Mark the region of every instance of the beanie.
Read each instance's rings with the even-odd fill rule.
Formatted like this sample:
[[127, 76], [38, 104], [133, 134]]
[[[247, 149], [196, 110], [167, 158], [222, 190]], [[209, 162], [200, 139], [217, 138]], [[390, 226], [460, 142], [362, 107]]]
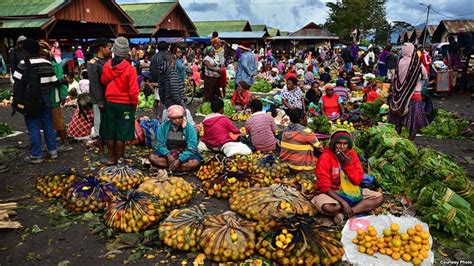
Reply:
[[127, 39], [123, 37], [118, 37], [114, 42], [113, 46], [112, 51], [116, 57], [117, 56], [123, 58], [129, 58], [129, 51], [130, 53], [129, 43]]
[[342, 88], [345, 84], [345, 80], [341, 78], [340, 78], [336, 80], [336, 86], [341, 86]]
[[342, 139], [347, 140], [349, 145], [349, 149], [352, 149], [353, 145], [353, 142], [351, 134], [347, 131], [335, 131], [331, 136], [329, 147], [331, 151], [335, 151], [336, 144], [338, 140]]

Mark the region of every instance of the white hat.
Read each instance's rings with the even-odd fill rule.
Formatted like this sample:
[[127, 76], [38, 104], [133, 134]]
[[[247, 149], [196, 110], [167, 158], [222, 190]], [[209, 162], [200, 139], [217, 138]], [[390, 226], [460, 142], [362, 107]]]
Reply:
[[17, 42], [21, 42], [27, 39], [28, 38], [23, 35], [22, 35], [18, 37]]
[[275, 68], [275, 67], [270, 70], [273, 72], [278, 73], [279, 72], [277, 68]]

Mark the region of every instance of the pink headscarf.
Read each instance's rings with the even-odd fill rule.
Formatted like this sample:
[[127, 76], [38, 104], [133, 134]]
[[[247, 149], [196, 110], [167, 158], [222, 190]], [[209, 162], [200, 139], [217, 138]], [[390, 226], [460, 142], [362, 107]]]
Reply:
[[172, 105], [167, 109], [168, 117], [169, 118], [178, 116], [182, 116], [183, 117], [183, 121], [182, 126], [184, 129], [186, 126], [186, 120], [185, 116], [186, 112], [184, 108], [182, 106], [178, 105]]

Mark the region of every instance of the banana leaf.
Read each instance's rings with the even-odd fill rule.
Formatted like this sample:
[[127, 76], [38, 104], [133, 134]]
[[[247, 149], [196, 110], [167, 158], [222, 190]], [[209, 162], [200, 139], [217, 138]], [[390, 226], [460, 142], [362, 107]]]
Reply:
[[436, 182], [424, 187], [420, 192], [418, 199], [416, 203], [419, 206], [428, 206], [428, 207], [432, 205], [434, 201], [439, 200], [442, 202], [447, 202], [452, 206], [458, 209], [470, 210], [471, 206], [468, 202], [459, 195], [446, 186], [446, 184], [440, 181], [436, 181]]

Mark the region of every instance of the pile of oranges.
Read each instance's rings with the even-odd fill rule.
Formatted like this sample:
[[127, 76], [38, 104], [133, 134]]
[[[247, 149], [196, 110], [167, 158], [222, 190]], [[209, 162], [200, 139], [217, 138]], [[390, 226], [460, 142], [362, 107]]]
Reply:
[[428, 253], [430, 249], [429, 242], [430, 233], [423, 230], [421, 223], [412, 228], [408, 228], [405, 233], [399, 233], [399, 224], [392, 223], [389, 228], [383, 230], [383, 236], [378, 236], [374, 226], [369, 226], [367, 231], [360, 229], [357, 230], [357, 237], [352, 239], [352, 243], [358, 245], [358, 251], [369, 255], [373, 255], [377, 252], [384, 255], [390, 256], [393, 260], [397, 260], [401, 259], [407, 262], [411, 262], [415, 265], [420, 265], [424, 259], [428, 257]]

